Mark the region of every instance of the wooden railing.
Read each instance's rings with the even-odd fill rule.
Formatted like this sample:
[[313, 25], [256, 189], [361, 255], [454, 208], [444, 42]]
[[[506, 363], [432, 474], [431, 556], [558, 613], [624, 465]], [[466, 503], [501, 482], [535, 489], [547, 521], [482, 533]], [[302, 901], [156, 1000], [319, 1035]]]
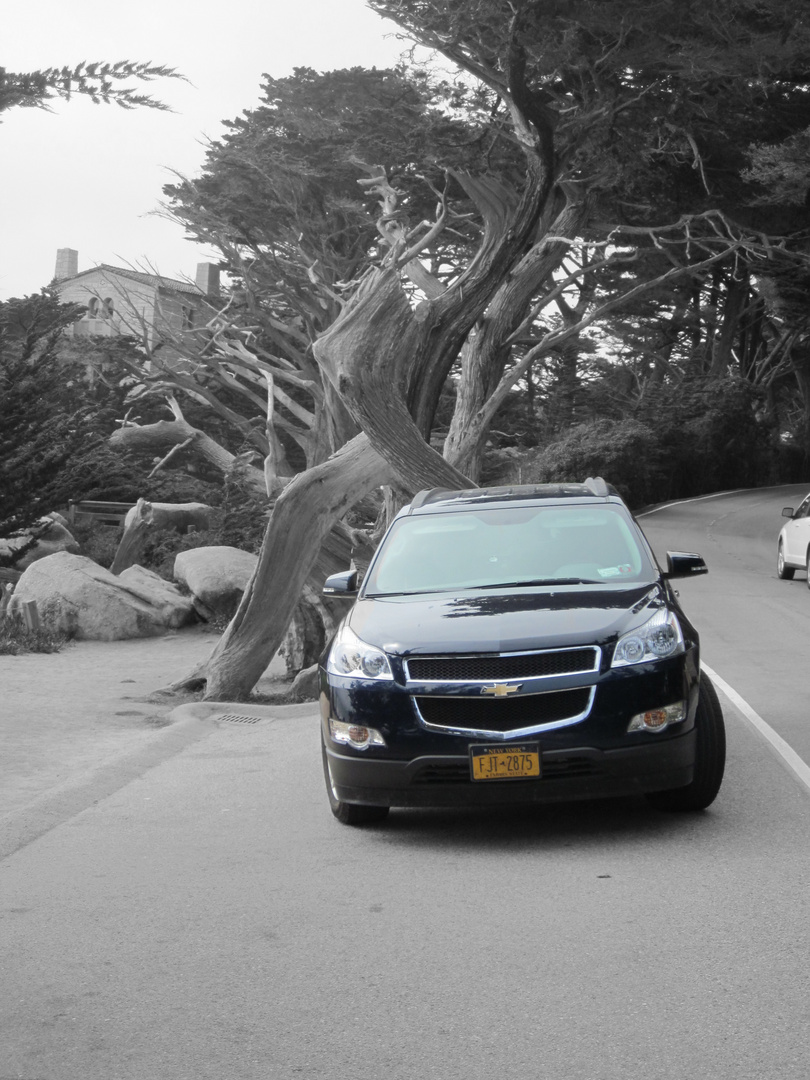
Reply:
[[68, 511], [69, 522], [73, 524], [82, 520], [94, 520], [103, 525], [118, 527], [123, 524], [126, 514], [136, 504], [88, 500], [74, 501], [70, 499]]

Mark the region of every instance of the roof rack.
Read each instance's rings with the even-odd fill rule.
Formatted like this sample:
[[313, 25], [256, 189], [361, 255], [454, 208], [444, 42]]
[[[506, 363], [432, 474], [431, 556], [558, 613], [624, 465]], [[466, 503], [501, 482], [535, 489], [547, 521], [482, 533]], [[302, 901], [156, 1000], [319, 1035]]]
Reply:
[[438, 495], [446, 492], [447, 489], [439, 488], [425, 489], [417, 493], [411, 501], [408, 511], [408, 513], [421, 507], [427, 502], [430, 501]]
[[612, 487], [601, 477], [587, 477], [584, 482], [584, 486], [588, 488], [593, 494], [599, 497], [608, 497], [613, 491]]

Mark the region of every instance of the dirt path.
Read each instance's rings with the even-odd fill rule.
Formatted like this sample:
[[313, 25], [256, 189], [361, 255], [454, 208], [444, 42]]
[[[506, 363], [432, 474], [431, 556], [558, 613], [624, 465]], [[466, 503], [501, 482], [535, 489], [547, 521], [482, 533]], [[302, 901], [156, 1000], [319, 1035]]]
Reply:
[[[0, 816], [20, 809], [39, 796], [121, 754], [145, 745], [166, 722], [166, 715], [190, 697], [165, 697], [154, 692], [187, 673], [211, 652], [219, 635], [198, 626], [161, 637], [112, 642], [81, 641], [72, 643], [59, 653], [0, 657]], [[268, 670], [269, 677], [283, 673], [283, 663], [275, 661]]]

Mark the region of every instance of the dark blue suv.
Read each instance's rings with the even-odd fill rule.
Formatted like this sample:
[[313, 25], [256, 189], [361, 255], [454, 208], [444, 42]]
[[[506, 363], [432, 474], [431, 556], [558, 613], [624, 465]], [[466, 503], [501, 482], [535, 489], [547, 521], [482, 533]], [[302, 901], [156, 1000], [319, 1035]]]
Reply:
[[707, 572], [700, 555], [668, 552], [668, 570], [662, 572], [642, 531], [619, 496], [599, 478], [586, 483], [422, 492], [397, 515], [377, 550], [359, 590], [356, 570], [331, 576], [323, 592], [355, 601], [320, 660], [320, 697], [324, 774], [332, 812], [344, 823], [357, 825], [382, 820], [390, 808], [528, 803], [642, 793], [660, 809], [700, 810], [712, 803], [722, 782], [725, 758], [724, 718], [713, 686], [700, 672], [698, 635], [679, 605], [669, 580]]

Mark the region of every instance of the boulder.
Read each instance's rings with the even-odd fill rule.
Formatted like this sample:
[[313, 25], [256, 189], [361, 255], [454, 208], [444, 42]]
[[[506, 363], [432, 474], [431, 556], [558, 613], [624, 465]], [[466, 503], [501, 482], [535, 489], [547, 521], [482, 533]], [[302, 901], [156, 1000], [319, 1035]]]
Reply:
[[28, 601], [35, 601], [42, 624], [80, 639], [108, 641], [160, 635], [194, 620], [193, 602], [172, 584], [138, 565], [118, 577], [88, 558], [66, 552], [59, 552], [35, 562], [25, 571], [17, 583], [10, 605], [12, 613]]
[[230, 546], [209, 546], [179, 552], [175, 559], [173, 575], [175, 579], [185, 585], [194, 598], [196, 608], [203, 617], [209, 619], [213, 617], [231, 618], [252, 575], [258, 561], [258, 556]]
[[17, 535], [0, 540], [0, 562], [9, 562], [13, 554], [34, 540], [34, 545], [10, 566], [15, 570], [23, 571], [35, 562], [60, 551], [75, 553], [80, 552], [80, 546], [68, 529], [61, 515], [51, 514], [38, 520], [31, 528], [21, 532]]

